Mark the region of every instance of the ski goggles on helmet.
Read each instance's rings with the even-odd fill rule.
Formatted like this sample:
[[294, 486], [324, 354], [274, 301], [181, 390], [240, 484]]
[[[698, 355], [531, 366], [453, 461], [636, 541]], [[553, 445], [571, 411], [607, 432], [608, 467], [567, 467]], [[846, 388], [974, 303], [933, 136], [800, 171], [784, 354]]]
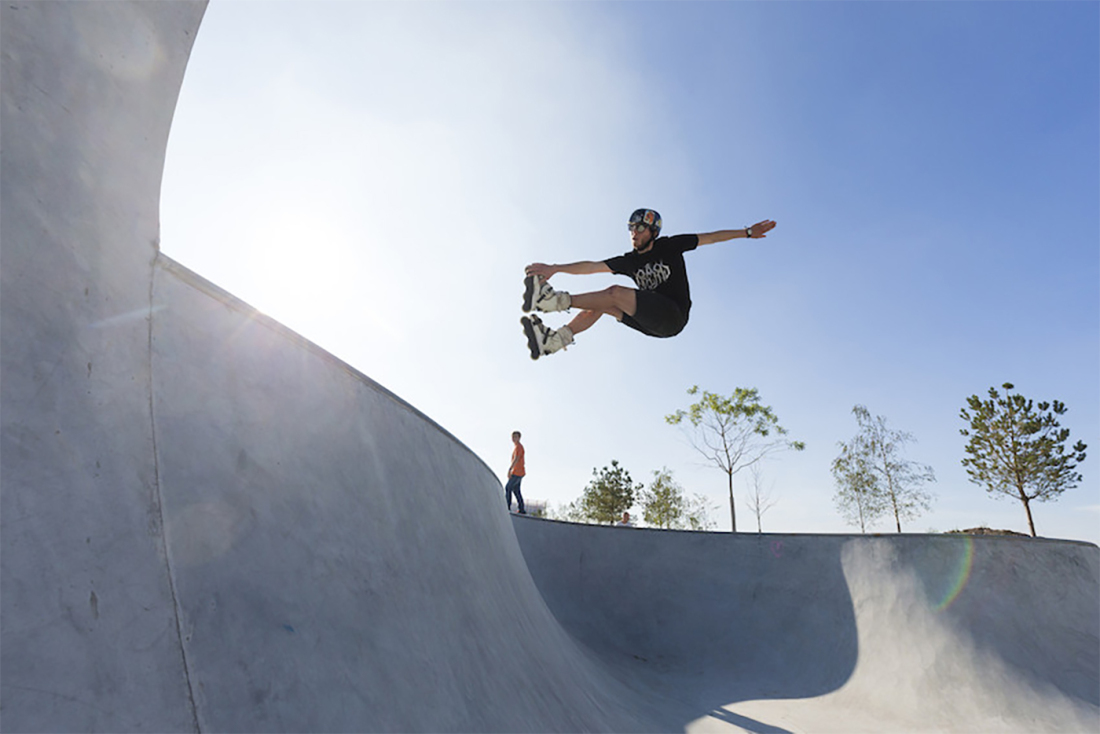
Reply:
[[629, 218], [628, 227], [631, 232], [639, 231], [643, 228], [647, 228], [651, 230], [655, 238], [659, 233], [662, 225], [662, 221], [659, 213], [651, 209], [638, 209], [633, 212]]

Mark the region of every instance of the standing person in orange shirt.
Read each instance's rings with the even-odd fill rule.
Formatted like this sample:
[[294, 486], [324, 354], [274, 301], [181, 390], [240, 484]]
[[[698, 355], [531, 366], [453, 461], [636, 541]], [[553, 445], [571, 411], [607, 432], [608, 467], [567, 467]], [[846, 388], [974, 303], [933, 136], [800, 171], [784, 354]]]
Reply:
[[525, 474], [525, 466], [524, 462], [525, 454], [524, 448], [520, 441], [521, 435], [520, 431], [515, 431], [511, 434], [514, 445], [506, 486], [506, 501], [508, 509], [511, 509], [512, 496], [514, 492], [517, 502], [519, 514], [526, 514], [524, 501], [520, 489], [521, 482]]

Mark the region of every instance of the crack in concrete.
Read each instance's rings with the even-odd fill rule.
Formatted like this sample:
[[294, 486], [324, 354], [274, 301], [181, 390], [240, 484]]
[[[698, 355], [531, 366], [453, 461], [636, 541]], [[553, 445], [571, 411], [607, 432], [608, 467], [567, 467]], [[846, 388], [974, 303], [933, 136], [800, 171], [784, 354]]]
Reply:
[[167, 541], [167, 526], [164, 518], [159, 469], [154, 381], [153, 336], [155, 311], [154, 302], [155, 277], [161, 255], [158, 250], [153, 258], [149, 275], [148, 328], [148, 337], [147, 350], [149, 373], [149, 411], [151, 427], [155, 500], [163, 554], [173, 609], [175, 613], [176, 631], [187, 690], [188, 701], [191, 713], [194, 731], [201, 734], [202, 730], [200, 725], [190, 670], [190, 666], [184, 641], [182, 613], [178, 599], [176, 587]]

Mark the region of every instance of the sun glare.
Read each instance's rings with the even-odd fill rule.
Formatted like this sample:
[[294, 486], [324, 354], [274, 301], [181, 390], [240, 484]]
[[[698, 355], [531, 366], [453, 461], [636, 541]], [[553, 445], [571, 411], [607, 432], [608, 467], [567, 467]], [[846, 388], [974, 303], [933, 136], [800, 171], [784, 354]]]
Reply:
[[330, 318], [340, 307], [340, 301], [353, 287], [353, 267], [348, 266], [354, 251], [346, 233], [326, 221], [323, 216], [314, 216], [300, 210], [284, 210], [271, 212], [248, 247], [250, 267], [248, 290], [254, 306], [272, 317], [297, 329], [303, 324]]

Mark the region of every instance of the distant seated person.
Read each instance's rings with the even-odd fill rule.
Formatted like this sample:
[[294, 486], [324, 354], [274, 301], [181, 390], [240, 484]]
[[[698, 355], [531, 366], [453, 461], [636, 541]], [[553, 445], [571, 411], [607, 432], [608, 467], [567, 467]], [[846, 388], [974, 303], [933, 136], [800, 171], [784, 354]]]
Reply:
[[633, 523], [631, 521], [629, 512], [623, 512], [621, 520], [614, 525], [618, 526], [629, 527], [633, 527]]

